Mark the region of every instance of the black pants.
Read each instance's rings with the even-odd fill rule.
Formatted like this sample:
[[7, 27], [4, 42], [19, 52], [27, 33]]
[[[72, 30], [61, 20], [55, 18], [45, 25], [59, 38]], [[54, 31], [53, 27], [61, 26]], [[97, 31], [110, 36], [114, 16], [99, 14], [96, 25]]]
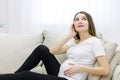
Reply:
[[[13, 74], [4, 74], [0, 75], [0, 80], [68, 80], [64, 78], [62, 78], [57, 76], [59, 71], [60, 65], [56, 58], [55, 57], [55, 56], [50, 53], [48, 48], [45, 46], [42, 45], [38, 46], [26, 60], [20, 68]], [[38, 64], [42, 59], [43, 64], [44, 63], [46, 70], [48, 74], [49, 75], [41, 74], [29, 71], [31, 70], [31, 69], [38, 65]]]

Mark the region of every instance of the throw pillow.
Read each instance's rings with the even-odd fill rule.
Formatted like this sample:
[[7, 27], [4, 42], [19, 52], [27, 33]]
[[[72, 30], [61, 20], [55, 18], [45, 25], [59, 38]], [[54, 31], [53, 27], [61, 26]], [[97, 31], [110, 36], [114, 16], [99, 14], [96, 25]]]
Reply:
[[14, 35], [4, 34], [0, 34], [0, 69], [2, 69], [4, 73], [6, 73], [13, 72], [19, 68], [24, 61], [31, 53], [36, 47], [37, 46], [43, 43], [43, 37], [41, 33], [36, 33], [38, 34], [21, 35]]

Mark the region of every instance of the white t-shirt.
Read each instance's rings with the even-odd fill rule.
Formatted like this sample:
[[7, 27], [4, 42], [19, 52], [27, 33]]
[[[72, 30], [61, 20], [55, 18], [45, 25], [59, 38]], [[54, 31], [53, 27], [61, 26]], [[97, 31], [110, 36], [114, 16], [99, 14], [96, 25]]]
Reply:
[[65, 62], [62, 63], [60, 68], [58, 76], [61, 77], [67, 78], [69, 80], [86, 80], [88, 73], [84, 72], [82, 72], [78, 73], [71, 77], [69, 77], [64, 75], [64, 71], [70, 67], [72, 67], [68, 64], [71, 63], [78, 64], [80, 65], [93, 66], [94, 62], [95, 63], [97, 55], [98, 56], [106, 55], [105, 54], [104, 48], [102, 44], [102, 43], [98, 38], [94, 37], [91, 37], [78, 44], [75, 44], [73, 41], [68, 43], [69, 47], [70, 47], [66, 53], [68, 58]]

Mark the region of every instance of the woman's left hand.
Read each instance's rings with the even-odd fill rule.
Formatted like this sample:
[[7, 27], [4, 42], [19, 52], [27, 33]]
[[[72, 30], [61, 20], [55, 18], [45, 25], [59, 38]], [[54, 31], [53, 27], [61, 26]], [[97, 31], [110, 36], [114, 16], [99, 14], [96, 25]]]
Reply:
[[64, 71], [64, 75], [68, 76], [69, 77], [70, 77], [76, 74], [77, 72], [78, 74], [81, 70], [82, 72], [81, 67], [81, 66], [77, 64], [69, 63], [70, 66], [72, 66]]

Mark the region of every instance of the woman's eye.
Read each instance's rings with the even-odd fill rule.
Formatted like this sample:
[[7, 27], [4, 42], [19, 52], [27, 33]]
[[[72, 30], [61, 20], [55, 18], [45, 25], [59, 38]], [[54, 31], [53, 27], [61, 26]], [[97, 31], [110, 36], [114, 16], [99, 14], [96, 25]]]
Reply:
[[82, 19], [77, 18], [73, 21], [85, 20], [87, 20], [87, 18], [80, 18]]
[[82, 20], [88, 20], [86, 18], [82, 18]]
[[79, 21], [78, 17], [77, 19], [76, 17], [75, 21]]

